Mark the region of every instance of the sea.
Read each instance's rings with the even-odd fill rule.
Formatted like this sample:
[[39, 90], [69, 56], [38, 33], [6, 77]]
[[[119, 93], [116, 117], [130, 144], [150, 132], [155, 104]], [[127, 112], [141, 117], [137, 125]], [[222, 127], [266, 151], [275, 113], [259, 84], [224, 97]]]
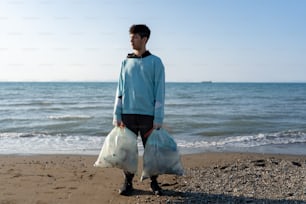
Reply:
[[[164, 127], [175, 140], [181, 154], [185, 154], [205, 152], [248, 152], [282, 154], [306, 155], [306, 83], [211, 83], [207, 82], [199, 83], [170, 83], [166, 84], [166, 95]], [[98, 155], [106, 137], [113, 127], [112, 122], [113, 108], [117, 83], [109, 82], [0, 82], [0, 154], [5, 155], [69, 154], [84, 155]], [[139, 136], [138, 141], [139, 154], [143, 154], [143, 148]]]

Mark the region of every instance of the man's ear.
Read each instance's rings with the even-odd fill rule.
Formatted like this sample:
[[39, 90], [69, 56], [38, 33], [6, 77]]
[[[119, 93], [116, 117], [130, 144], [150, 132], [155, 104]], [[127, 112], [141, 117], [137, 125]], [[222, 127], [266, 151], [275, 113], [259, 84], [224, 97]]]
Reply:
[[148, 41], [148, 37], [143, 37], [142, 39], [146, 44]]

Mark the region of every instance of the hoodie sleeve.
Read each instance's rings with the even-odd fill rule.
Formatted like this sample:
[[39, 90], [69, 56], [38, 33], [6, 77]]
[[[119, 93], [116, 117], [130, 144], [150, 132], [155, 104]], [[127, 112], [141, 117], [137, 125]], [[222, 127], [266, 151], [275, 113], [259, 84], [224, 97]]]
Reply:
[[117, 86], [115, 101], [114, 108], [113, 117], [113, 121], [121, 121], [122, 108], [122, 104], [123, 84], [122, 72], [123, 70], [123, 62], [121, 68], [121, 69]]
[[154, 86], [155, 102], [154, 119], [154, 123], [157, 124], [161, 124], [163, 123], [164, 115], [165, 94], [165, 71], [164, 66], [161, 60], [159, 58], [155, 64], [155, 73]]

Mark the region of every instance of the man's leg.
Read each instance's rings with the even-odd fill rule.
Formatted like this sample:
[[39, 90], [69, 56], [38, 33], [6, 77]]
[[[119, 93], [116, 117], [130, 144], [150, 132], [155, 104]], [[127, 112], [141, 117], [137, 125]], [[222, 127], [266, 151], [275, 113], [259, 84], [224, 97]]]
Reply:
[[153, 126], [153, 122], [154, 118], [153, 116], [143, 115], [138, 115], [137, 119], [139, 126], [139, 130], [143, 145], [145, 147], [147, 139], [149, 135], [147, 134], [152, 130]]
[[153, 194], [158, 195], [162, 195], [162, 190], [158, 183], [157, 178], [159, 176], [153, 176], [149, 177], [151, 178], [151, 183], [150, 185], [153, 192]]
[[[139, 124], [139, 129], [143, 144], [144, 148], [146, 148], [145, 147], [150, 131], [152, 131], [154, 117], [152, 116], [143, 115], [139, 115], [137, 119]], [[153, 192], [153, 194], [157, 195], [161, 195], [162, 194], [162, 190], [159, 185], [157, 179], [158, 175], [154, 176], [151, 176], [151, 188]]]
[[[131, 172], [124, 171], [124, 175], [125, 179], [123, 184], [121, 188], [119, 189], [119, 193], [120, 195], [124, 195], [126, 196], [131, 195], [134, 189], [132, 184], [133, 182], [134, 174], [130, 173]], [[137, 123], [135, 115], [131, 114], [123, 114], [122, 117], [122, 121], [126, 128], [130, 129], [133, 132], [137, 135], [138, 135], [138, 130]]]
[[125, 195], [126, 196], [131, 195], [134, 189], [133, 190], [133, 185], [132, 183], [134, 175], [134, 174], [124, 171], [124, 174], [125, 178], [124, 182], [122, 186], [119, 190], [119, 194], [121, 195]]
[[139, 128], [138, 129], [137, 115], [135, 114], [122, 114], [122, 121], [125, 127], [126, 127], [133, 132], [138, 136]]

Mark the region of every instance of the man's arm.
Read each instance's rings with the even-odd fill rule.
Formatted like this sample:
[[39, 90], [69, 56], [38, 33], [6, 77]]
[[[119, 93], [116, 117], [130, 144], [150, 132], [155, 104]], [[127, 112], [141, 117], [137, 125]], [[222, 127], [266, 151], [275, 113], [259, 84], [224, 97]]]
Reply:
[[154, 128], [159, 128], [162, 126], [164, 117], [164, 113], [165, 95], [165, 71], [164, 66], [161, 60], [160, 59], [156, 61], [155, 67], [156, 65], [155, 78], [155, 84], [154, 88], [155, 98], [155, 103], [154, 122]]
[[117, 87], [115, 100], [113, 116], [113, 125], [118, 126], [120, 126], [122, 123], [121, 115], [122, 113], [122, 97], [123, 93], [122, 89], [123, 85], [122, 72], [122, 67], [121, 65], [121, 70], [120, 72], [119, 79]]

